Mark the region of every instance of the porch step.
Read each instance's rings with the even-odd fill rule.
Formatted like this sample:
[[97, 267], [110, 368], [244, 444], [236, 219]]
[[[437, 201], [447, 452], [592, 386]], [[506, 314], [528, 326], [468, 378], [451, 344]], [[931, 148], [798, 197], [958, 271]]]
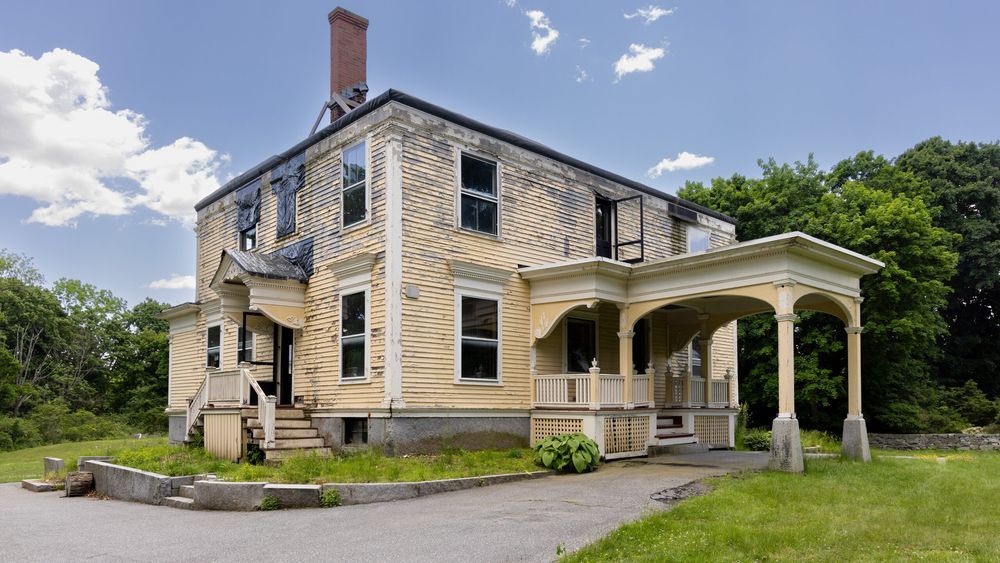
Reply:
[[[311, 421], [308, 419], [280, 419], [276, 418], [275, 423], [275, 429], [306, 429], [311, 428]], [[247, 428], [256, 429], [262, 428], [262, 426], [257, 418], [248, 418], [246, 424]]]
[[298, 438], [276, 439], [273, 449], [304, 449], [319, 448], [326, 447], [323, 438], [316, 437], [314, 438]]
[[185, 498], [194, 500], [194, 485], [182, 485], [179, 490], [179, 496]]
[[658, 446], [665, 446], [685, 444], [691, 444], [698, 443], [698, 439], [694, 434], [680, 433], [657, 433], [656, 437], [658, 441]]
[[657, 421], [657, 430], [678, 429], [683, 428], [683, 424], [664, 422]]
[[[275, 436], [276, 440], [292, 439], [315, 438], [319, 438], [318, 430], [314, 428], [287, 428], [276, 426], [275, 431]], [[261, 427], [252, 428], [252, 438], [260, 440], [264, 439], [264, 431]]]
[[264, 450], [266, 461], [279, 461], [292, 456], [313, 453], [319, 456], [331, 456], [333, 452], [331, 448], [327, 447], [317, 447], [313, 448], [276, 449]]
[[279, 407], [275, 409], [275, 419], [304, 419], [306, 418], [304, 410], [299, 408], [293, 408]]
[[189, 498], [177, 496], [173, 496], [164, 498], [162, 505], [175, 508], [191, 510], [195, 509], [194, 500]]

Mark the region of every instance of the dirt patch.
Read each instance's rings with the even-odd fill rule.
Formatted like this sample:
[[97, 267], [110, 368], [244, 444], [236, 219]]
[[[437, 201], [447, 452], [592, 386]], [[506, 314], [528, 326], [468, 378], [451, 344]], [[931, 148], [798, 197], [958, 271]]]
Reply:
[[700, 481], [695, 481], [676, 487], [666, 489], [650, 495], [650, 499], [668, 504], [674, 504], [685, 499], [706, 494], [714, 490], [711, 486]]

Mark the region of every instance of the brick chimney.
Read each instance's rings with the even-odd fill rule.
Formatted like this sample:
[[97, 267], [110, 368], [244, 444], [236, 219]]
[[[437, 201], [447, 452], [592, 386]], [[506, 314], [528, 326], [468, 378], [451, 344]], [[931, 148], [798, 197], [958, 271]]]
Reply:
[[[366, 81], [366, 31], [369, 24], [368, 20], [341, 7], [338, 7], [327, 15], [330, 26], [330, 83], [331, 101], [336, 93], [346, 99], [362, 104], [365, 100], [368, 89]], [[335, 120], [346, 113], [338, 104], [332, 103], [331, 119]]]

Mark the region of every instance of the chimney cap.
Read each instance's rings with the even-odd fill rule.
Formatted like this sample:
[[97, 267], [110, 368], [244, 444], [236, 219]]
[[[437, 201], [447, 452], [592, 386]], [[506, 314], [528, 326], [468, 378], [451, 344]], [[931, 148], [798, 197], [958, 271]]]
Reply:
[[328, 20], [330, 24], [333, 24], [335, 20], [341, 19], [358, 27], [366, 31], [370, 22], [367, 19], [363, 17], [338, 6], [328, 14]]

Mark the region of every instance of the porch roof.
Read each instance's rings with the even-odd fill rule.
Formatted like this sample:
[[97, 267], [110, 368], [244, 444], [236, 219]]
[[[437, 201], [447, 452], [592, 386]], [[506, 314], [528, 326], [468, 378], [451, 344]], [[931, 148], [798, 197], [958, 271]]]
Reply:
[[210, 286], [219, 296], [219, 302], [222, 313], [240, 324], [243, 312], [256, 312], [262, 314], [273, 322], [294, 329], [302, 328], [304, 323], [304, 300], [307, 277], [303, 269], [281, 255], [269, 255], [228, 249], [223, 251], [222, 258]]

